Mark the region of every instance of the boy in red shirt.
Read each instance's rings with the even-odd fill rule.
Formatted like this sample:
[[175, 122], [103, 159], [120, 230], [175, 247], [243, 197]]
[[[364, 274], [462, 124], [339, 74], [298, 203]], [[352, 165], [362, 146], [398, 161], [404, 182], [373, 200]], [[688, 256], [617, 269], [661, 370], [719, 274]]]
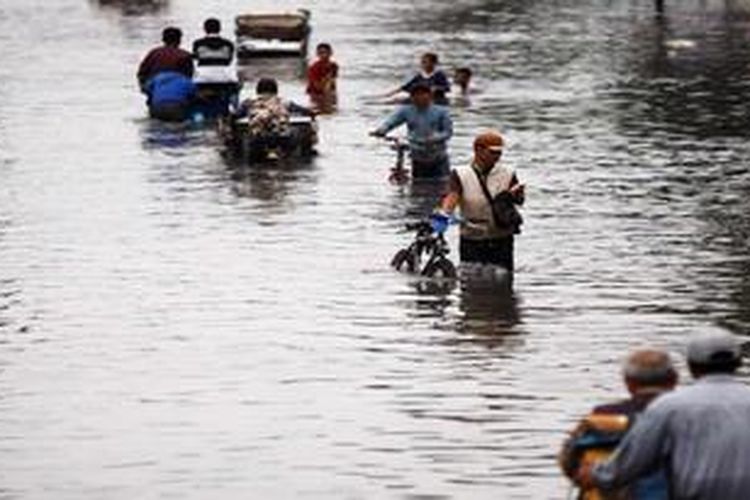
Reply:
[[322, 43], [317, 46], [316, 51], [317, 59], [312, 63], [308, 69], [308, 81], [307, 92], [312, 100], [317, 101], [331, 99], [335, 97], [336, 91], [336, 81], [338, 74], [338, 64], [332, 59], [333, 51], [331, 45], [326, 43]]

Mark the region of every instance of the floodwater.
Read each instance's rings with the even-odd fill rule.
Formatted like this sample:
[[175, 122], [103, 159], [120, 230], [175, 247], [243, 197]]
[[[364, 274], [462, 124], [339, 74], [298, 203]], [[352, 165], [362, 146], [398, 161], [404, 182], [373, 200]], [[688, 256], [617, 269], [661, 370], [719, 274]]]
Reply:
[[[667, 19], [658, 21], [646, 0], [378, 1], [323, 0], [311, 3], [315, 41], [332, 41], [342, 66], [339, 113], [321, 118], [320, 156], [308, 164], [277, 166], [234, 176], [228, 169], [213, 131], [198, 127], [170, 127], [148, 122], [134, 80], [135, 66], [166, 24], [177, 23], [193, 38], [208, 14], [229, 20], [249, 7], [293, 8], [290, 1], [178, 0], [158, 2], [0, 0], [0, 368], [0, 499], [298, 498], [395, 499], [565, 498], [568, 490], [553, 461], [565, 429], [593, 404], [622, 395], [617, 366], [627, 349], [648, 343], [666, 347], [679, 356], [689, 333], [719, 327], [745, 334], [750, 326], [750, 131], [750, 17], [731, 2], [674, 1]], [[454, 165], [468, 161], [472, 134], [482, 127], [500, 127], [510, 140], [506, 159], [528, 185], [525, 229], [517, 244], [516, 294], [509, 295], [489, 281], [469, 277], [454, 288], [437, 288], [390, 271], [389, 256], [411, 239], [401, 226], [430, 210], [440, 187], [396, 188], [386, 181], [393, 156], [387, 147], [365, 135], [389, 109], [363, 98], [391, 87], [408, 74], [420, 50], [439, 50], [448, 68], [469, 63], [477, 72], [480, 92], [453, 108], [457, 133], [452, 145]], [[302, 87], [293, 64], [248, 67], [250, 78], [269, 72], [280, 76], [284, 93], [301, 99]]]

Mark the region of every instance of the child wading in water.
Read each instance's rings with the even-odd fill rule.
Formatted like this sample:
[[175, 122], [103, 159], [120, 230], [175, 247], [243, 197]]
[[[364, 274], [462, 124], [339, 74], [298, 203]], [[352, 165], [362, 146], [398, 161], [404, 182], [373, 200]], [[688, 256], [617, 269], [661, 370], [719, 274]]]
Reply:
[[316, 60], [312, 63], [308, 69], [308, 81], [307, 92], [311, 99], [315, 105], [322, 108], [329, 107], [335, 104], [336, 98], [336, 81], [339, 69], [338, 64], [332, 59], [333, 51], [331, 45], [327, 43], [320, 43], [316, 49]]

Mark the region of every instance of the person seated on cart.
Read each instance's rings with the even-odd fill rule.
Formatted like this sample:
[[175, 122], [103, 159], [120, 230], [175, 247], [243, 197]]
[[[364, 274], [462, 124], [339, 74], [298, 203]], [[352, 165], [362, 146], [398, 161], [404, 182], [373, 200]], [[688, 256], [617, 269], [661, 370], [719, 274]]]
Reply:
[[142, 61], [137, 72], [137, 78], [141, 89], [145, 88], [148, 81], [161, 72], [173, 72], [178, 73], [188, 78], [192, 78], [194, 73], [194, 68], [192, 55], [188, 52], [180, 48], [182, 33], [180, 29], [175, 27], [166, 27], [162, 33], [162, 38], [164, 45], [151, 50]]
[[197, 84], [199, 101], [198, 108], [201, 113], [208, 117], [215, 117], [224, 116], [229, 113], [230, 108], [236, 107], [240, 85], [237, 78], [236, 71], [232, 64], [236, 48], [232, 42], [220, 36], [221, 24], [219, 20], [214, 18], [209, 18], [204, 23], [204, 30], [207, 35], [193, 42], [193, 56], [197, 65], [193, 81]]
[[278, 94], [278, 84], [275, 79], [267, 78], [261, 78], [256, 85], [256, 97], [242, 101], [236, 117], [248, 117], [248, 133], [259, 146], [268, 147], [286, 146], [288, 142], [294, 140], [290, 124], [291, 117], [295, 115], [302, 116], [314, 117], [315, 113], [310, 109], [290, 101], [283, 100]]
[[387, 133], [403, 124], [407, 125], [412, 168], [412, 177], [417, 178], [441, 178], [448, 175], [450, 168], [448, 149], [448, 142], [453, 134], [453, 128], [451, 116], [447, 108], [433, 104], [433, 95], [431, 87], [426, 83], [422, 82], [411, 87], [411, 103], [402, 106], [386, 119], [380, 127], [370, 134], [377, 137], [384, 137]]
[[194, 41], [193, 46], [193, 55], [199, 67], [208, 66], [217, 66], [222, 67], [230, 66], [233, 61], [235, 50], [234, 44], [229, 40], [221, 36], [221, 24], [219, 20], [215, 18], [209, 18], [204, 23], [205, 36]]

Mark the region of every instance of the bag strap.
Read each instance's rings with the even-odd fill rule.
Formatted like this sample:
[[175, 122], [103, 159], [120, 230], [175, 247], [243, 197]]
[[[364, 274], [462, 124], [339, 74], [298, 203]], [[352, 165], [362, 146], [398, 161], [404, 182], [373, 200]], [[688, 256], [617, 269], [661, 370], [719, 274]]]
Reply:
[[474, 166], [470, 167], [476, 176], [481, 188], [485, 198], [491, 209], [493, 220], [497, 229], [503, 227], [497, 214], [495, 208], [492, 197], [486, 184], [482, 176]]

